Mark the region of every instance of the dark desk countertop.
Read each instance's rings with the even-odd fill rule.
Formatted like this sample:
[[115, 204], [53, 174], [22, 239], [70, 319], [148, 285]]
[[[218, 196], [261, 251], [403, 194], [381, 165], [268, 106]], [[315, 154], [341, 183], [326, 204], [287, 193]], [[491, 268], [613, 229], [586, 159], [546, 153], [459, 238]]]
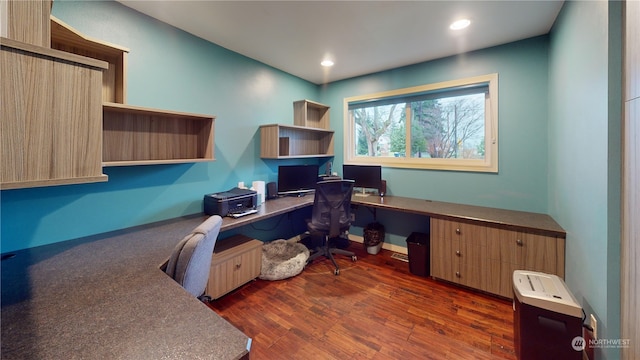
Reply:
[[[89, 237], [20, 251], [1, 262], [1, 341], [1, 359], [85, 359], [89, 358], [138, 359], [236, 359], [247, 355], [249, 338], [187, 292], [158, 268], [167, 259], [176, 243], [207, 218], [201, 214]], [[565, 238], [565, 231], [548, 215], [399, 197], [354, 197], [353, 204], [461, 221], [470, 221], [503, 228], [532, 231]], [[258, 213], [237, 219], [225, 218], [221, 230], [225, 231], [313, 204], [313, 195], [302, 198], [282, 198], [262, 204]]]
[[249, 338], [187, 292], [159, 269], [160, 264], [167, 259], [177, 242], [206, 218], [202, 215], [182, 218], [86, 238], [19, 251], [11, 258], [2, 260], [1, 359], [237, 359], [246, 356]]
[[406, 212], [455, 221], [462, 221], [517, 231], [523, 231], [562, 238], [566, 238], [566, 231], [552, 218], [546, 214], [509, 210], [428, 200], [393, 196], [380, 197], [376, 196], [359, 197], [353, 195], [352, 204], [394, 211]]

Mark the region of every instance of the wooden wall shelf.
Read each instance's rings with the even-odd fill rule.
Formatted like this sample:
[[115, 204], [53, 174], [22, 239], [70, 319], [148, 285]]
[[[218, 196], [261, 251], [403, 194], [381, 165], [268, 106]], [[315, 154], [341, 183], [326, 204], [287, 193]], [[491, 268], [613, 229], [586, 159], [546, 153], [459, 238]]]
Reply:
[[294, 125], [298, 126], [315, 128], [328, 130], [330, 127], [330, 107], [326, 105], [308, 100], [301, 100], [294, 102]]
[[153, 109], [114, 103], [103, 103], [103, 135], [104, 139], [103, 156], [104, 166], [121, 166], [180, 163], [214, 161], [214, 116]]
[[334, 131], [307, 127], [277, 124], [260, 125], [261, 137], [261, 158], [268, 159], [302, 158], [309, 157], [329, 157], [334, 155]]

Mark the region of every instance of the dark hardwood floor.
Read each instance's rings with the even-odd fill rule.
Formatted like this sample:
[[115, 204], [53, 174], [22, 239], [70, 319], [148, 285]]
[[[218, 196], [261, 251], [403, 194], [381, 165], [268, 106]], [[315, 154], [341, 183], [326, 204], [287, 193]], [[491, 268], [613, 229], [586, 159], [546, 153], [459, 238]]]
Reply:
[[511, 302], [478, 293], [410, 273], [408, 263], [391, 258], [391, 251], [382, 250], [378, 255], [367, 254], [360, 243], [351, 243], [349, 250], [357, 252], [358, 262], [353, 262], [345, 256], [336, 256], [342, 272], [335, 277], [330, 260], [322, 258], [307, 266], [300, 275], [286, 280], [274, 281], [256, 280], [209, 304], [212, 309], [253, 339], [251, 354], [252, 360], [271, 359], [515, 359], [513, 340], [513, 311]]

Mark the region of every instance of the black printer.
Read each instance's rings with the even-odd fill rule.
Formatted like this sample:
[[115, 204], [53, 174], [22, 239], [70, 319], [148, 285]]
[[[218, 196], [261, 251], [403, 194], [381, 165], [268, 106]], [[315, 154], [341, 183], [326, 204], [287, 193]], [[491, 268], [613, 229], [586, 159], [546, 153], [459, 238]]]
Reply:
[[208, 194], [204, 196], [204, 212], [208, 215], [219, 215], [223, 217], [228, 215], [245, 212], [251, 210], [256, 209], [257, 205], [257, 191], [235, 187], [227, 191], [218, 193]]

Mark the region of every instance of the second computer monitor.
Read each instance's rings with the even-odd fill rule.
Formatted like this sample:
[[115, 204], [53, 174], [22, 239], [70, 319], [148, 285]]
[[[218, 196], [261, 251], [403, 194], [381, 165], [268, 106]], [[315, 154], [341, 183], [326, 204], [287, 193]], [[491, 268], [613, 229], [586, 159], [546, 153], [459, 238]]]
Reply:
[[300, 196], [310, 192], [314, 191], [318, 178], [318, 173], [319, 169], [318, 165], [282, 165], [278, 167], [278, 178], [277, 189], [278, 195], [296, 195]]
[[381, 185], [381, 165], [348, 165], [344, 164], [342, 178], [347, 179], [354, 180], [354, 187], [358, 188], [362, 188], [362, 192], [358, 193], [354, 192], [355, 195], [361, 195], [366, 194], [366, 189], [374, 189], [378, 191]]

